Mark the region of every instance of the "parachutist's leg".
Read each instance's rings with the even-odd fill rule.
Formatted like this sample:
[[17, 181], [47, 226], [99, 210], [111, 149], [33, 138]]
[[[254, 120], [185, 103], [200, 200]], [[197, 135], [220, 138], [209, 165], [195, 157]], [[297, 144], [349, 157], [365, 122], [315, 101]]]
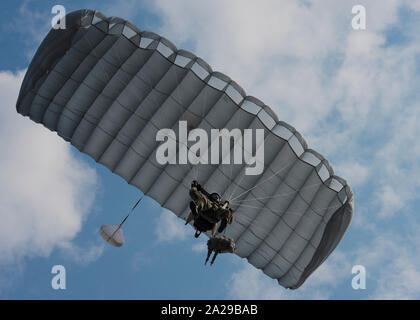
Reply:
[[208, 252], [207, 257], [205, 261], [205, 265], [206, 265], [211, 255], [212, 251], [212, 249], [208, 249]]
[[191, 201], [189, 205], [191, 211], [186, 221], [185, 225], [186, 225], [196, 218], [198, 215], [197, 206], [194, 201]]
[[217, 227], [217, 223], [216, 222], [213, 226], [211, 233], [211, 235], [213, 238], [216, 232]]
[[186, 220], [185, 225], [186, 225], [192, 221], [193, 219], [194, 221], [194, 216], [192, 212], [190, 212], [188, 218]]
[[190, 201], [190, 202], [189, 206], [192, 213], [195, 218], [198, 214], [198, 209], [196, 203], [194, 201]]
[[198, 238], [201, 233], [201, 231], [196, 230], [195, 235], [194, 234], [195, 238]]
[[219, 225], [218, 231], [219, 233], [223, 232], [227, 225], [227, 219], [225, 218], [223, 219], [222, 220], [220, 226]]
[[217, 251], [215, 251], [215, 252], [212, 259], [211, 264], [212, 265], [213, 265], [216, 258], [219, 252]]

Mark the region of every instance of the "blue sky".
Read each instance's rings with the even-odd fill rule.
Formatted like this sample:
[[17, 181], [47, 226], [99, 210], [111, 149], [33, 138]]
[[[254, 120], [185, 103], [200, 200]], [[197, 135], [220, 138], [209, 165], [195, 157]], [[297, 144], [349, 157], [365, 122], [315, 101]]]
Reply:
[[[0, 216], [3, 222], [0, 228], [0, 299], [224, 299], [228, 298], [281, 299], [374, 299], [379, 298], [420, 299], [420, 240], [419, 231], [420, 149], [420, 109], [418, 87], [420, 71], [420, 44], [418, 32], [420, 21], [420, 1], [324, 1], [320, 4], [310, 1], [267, 1], [262, 4], [252, 1], [126, 1], [1, 1], [0, 8], [7, 18], [0, 21], [0, 90], [2, 98], [0, 110]], [[16, 114], [15, 104], [21, 80], [33, 54], [50, 28], [51, 9], [54, 4], [63, 5], [68, 12], [83, 8], [97, 9], [108, 15], [120, 16], [132, 22], [142, 30], [151, 30], [168, 38], [179, 48], [190, 50], [205, 59], [213, 68], [229, 75], [250, 94], [259, 98], [276, 111], [280, 119], [293, 125], [303, 134], [309, 146], [324, 155], [331, 163], [337, 174], [347, 179], [355, 195], [355, 213], [351, 226], [337, 249], [298, 291], [286, 290], [235, 255], [220, 255], [213, 267], [203, 266], [206, 253], [203, 249], [204, 237], [198, 241], [193, 238], [193, 231], [151, 199], [145, 199], [124, 227], [126, 244], [118, 249], [105, 245], [98, 234], [99, 228], [104, 223], [119, 223], [141, 194], [138, 190], [59, 139], [56, 135]], [[351, 28], [351, 7], [357, 4], [365, 5], [367, 14], [367, 30], [356, 31]], [[51, 267], [58, 264], [65, 266], [67, 275], [67, 290], [51, 289]], [[353, 290], [351, 268], [355, 265], [364, 265], [367, 272], [366, 290]], [[42, 154], [34, 146], [42, 145]]]

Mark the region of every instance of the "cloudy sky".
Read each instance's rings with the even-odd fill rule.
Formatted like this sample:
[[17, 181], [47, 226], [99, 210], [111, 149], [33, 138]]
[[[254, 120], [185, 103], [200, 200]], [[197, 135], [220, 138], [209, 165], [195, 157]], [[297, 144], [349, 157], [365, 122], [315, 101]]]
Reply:
[[[420, 0], [321, 1], [232, 1], [159, 0], [155, 1], [2, 1], [0, 6], [5, 18], [0, 21], [0, 182], [0, 299], [106, 298], [159, 299], [420, 299], [420, 197], [420, 89]], [[163, 210], [151, 199], [146, 199], [125, 226], [126, 243], [120, 250], [105, 245], [97, 232], [101, 224], [119, 222], [137, 199], [140, 192], [44, 128], [17, 114], [15, 108], [19, 88], [30, 60], [50, 27], [51, 7], [60, 3], [69, 12], [82, 8], [98, 9], [107, 15], [119, 16], [131, 21], [142, 30], [154, 31], [171, 40], [176, 46], [193, 52], [208, 62], [213, 69], [225, 73], [241, 85], [249, 94], [259, 98], [276, 111], [280, 119], [293, 125], [303, 134], [310, 148], [320, 151], [331, 163], [337, 175], [344, 177], [355, 192], [355, 218], [338, 248], [318, 270], [296, 291], [286, 290], [235, 255], [222, 255], [213, 267], [203, 267], [205, 255], [204, 239], [194, 240], [192, 231], [172, 214]], [[51, 268], [59, 263], [66, 268], [67, 290], [53, 290]], [[366, 290], [354, 290], [351, 286], [353, 265], [363, 265], [366, 269]], [[366, 30], [354, 30], [352, 7], [359, 4], [366, 8]]]

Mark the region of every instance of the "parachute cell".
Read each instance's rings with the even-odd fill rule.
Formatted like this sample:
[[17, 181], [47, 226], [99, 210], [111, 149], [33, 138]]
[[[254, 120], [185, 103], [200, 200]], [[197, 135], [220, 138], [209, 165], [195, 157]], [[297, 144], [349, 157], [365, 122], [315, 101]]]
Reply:
[[[43, 41], [29, 67], [22, 85], [17, 103], [17, 111], [53, 131], [77, 148], [114, 172], [184, 220], [188, 218], [189, 188], [192, 180], [199, 180], [205, 189], [217, 192], [228, 201], [235, 212], [235, 221], [226, 230], [226, 236], [236, 242], [236, 254], [242, 257], [287, 288], [298, 288], [307, 278], [335, 249], [350, 223], [353, 213], [353, 194], [346, 181], [335, 175], [327, 160], [318, 153], [308, 148], [304, 139], [293, 127], [279, 120], [274, 112], [260, 100], [247, 95], [238, 84], [222, 73], [213, 71], [207, 63], [190, 52], [179, 50], [168, 40], [154, 33], [140, 30], [129, 22], [115, 17], [106, 17], [98, 11], [80, 10], [66, 16], [66, 29], [52, 29]], [[245, 164], [160, 164], [156, 159], [156, 152], [161, 142], [155, 140], [157, 132], [164, 128], [178, 128], [179, 121], [187, 121], [189, 131], [199, 127], [209, 133], [211, 129], [264, 129], [264, 139], [264, 172], [260, 175], [245, 175]], [[110, 236], [115, 228], [102, 227], [100, 232], [104, 238]], [[254, 141], [251, 150], [259, 150], [260, 146]], [[115, 245], [123, 242], [122, 235]]]

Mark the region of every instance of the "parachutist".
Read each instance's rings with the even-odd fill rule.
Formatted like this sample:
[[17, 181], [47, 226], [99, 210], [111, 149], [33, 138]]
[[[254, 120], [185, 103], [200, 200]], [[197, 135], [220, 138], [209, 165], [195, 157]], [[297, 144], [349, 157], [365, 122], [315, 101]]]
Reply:
[[[228, 208], [229, 201], [223, 202], [219, 194], [215, 193], [208, 193], [195, 179], [191, 184], [191, 188], [189, 193], [192, 199], [190, 206], [191, 212], [186, 221], [186, 225], [193, 220], [196, 231], [195, 236], [197, 239], [201, 232], [211, 231], [213, 237], [217, 230], [222, 233], [228, 224], [233, 222], [234, 215], [232, 210]], [[217, 229], [218, 222], [221, 222], [219, 228]]]

